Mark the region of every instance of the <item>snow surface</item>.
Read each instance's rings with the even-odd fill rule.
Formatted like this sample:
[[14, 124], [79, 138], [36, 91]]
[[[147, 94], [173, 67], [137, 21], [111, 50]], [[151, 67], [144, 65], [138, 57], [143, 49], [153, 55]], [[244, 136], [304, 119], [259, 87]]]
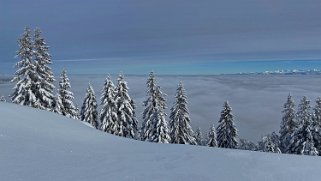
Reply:
[[160, 180], [211, 180], [230, 181], [235, 180], [242, 181], [275, 180], [293, 181], [298, 180], [313, 181], [321, 179], [321, 157], [289, 155], [266, 153], [195, 146], [147, 143], [119, 137], [102, 132], [89, 127], [76, 120], [69, 119], [57, 114], [22, 106], [0, 102], [0, 180], [17, 181], [21, 180], [28, 181], [48, 181], [53, 180], [66, 181], [75, 180], [79, 181], [114, 180], [135, 180], [139, 181]]

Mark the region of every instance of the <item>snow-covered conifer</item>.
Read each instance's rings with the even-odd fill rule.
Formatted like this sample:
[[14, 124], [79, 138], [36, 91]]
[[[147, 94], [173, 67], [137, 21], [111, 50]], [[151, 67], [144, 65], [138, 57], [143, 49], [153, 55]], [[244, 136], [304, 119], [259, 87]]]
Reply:
[[311, 154], [313, 155], [316, 150], [315, 146], [314, 148], [314, 142], [311, 129], [312, 127], [312, 116], [310, 110], [310, 101], [304, 96], [299, 105], [297, 114], [299, 126], [294, 132], [291, 138], [290, 143], [290, 153], [299, 154]]
[[53, 111], [55, 98], [53, 94], [54, 86], [53, 84], [54, 80], [53, 72], [49, 66], [52, 63], [51, 60], [50, 54], [48, 52], [49, 47], [47, 45], [43, 37], [41, 37], [41, 32], [39, 28], [37, 28], [34, 33], [34, 37], [33, 54], [35, 58], [35, 63], [36, 71], [38, 75], [38, 83], [36, 91], [36, 95], [39, 100], [40, 103], [42, 108], [47, 109], [45, 110]]
[[67, 75], [66, 70], [63, 70], [60, 77], [58, 94], [57, 95], [55, 106], [55, 112], [56, 112], [70, 118], [77, 119], [78, 119], [78, 114], [79, 114], [77, 109], [73, 102], [74, 96], [73, 98], [73, 94], [69, 89], [71, 88], [69, 79]]
[[298, 122], [299, 125], [303, 125], [306, 122], [310, 124], [311, 122], [312, 124], [312, 118], [310, 102], [307, 98], [308, 97], [304, 96], [301, 101], [299, 105], [298, 106], [298, 110], [297, 114]]
[[295, 105], [291, 95], [289, 93], [287, 100], [287, 101], [284, 105], [282, 113], [283, 113], [282, 121], [280, 127], [280, 132], [279, 130], [280, 136], [280, 147], [282, 152], [284, 153], [288, 153], [289, 151], [289, 142], [292, 136], [292, 135], [296, 128], [296, 118]]
[[259, 151], [268, 152], [278, 153], [282, 153], [280, 148], [278, 147], [282, 144], [280, 144], [280, 139], [278, 135], [274, 132], [270, 133], [272, 134], [268, 134], [262, 137], [262, 140], [258, 142], [258, 149]]
[[213, 125], [210, 130], [208, 134], [208, 141], [207, 145], [210, 147], [217, 147], [217, 140], [216, 135], [215, 126]]
[[118, 78], [118, 83], [116, 89], [115, 101], [117, 110], [117, 120], [114, 125], [113, 130], [115, 135], [126, 137], [135, 138], [136, 140], [137, 136], [137, 121], [135, 117], [135, 106], [134, 102], [129, 95], [128, 92], [127, 82], [124, 79], [123, 75], [121, 73]]
[[108, 77], [105, 82], [104, 85], [102, 92], [101, 99], [101, 110], [99, 115], [100, 117], [101, 126], [100, 128], [102, 131], [114, 134], [113, 128], [115, 123], [117, 120], [117, 115], [115, 97], [115, 87], [110, 77]]
[[194, 132], [190, 124], [191, 121], [189, 116], [189, 112], [187, 106], [187, 97], [185, 94], [185, 90], [182, 83], [180, 82], [178, 86], [173, 107], [171, 109], [170, 120], [170, 131], [171, 141], [172, 143], [181, 144], [187, 144], [196, 145], [197, 143], [195, 138], [194, 137]]
[[151, 72], [147, 81], [147, 95], [148, 97], [146, 101], [142, 104], [146, 107], [143, 113], [143, 122], [141, 132], [141, 139], [144, 141], [159, 142], [164, 143], [168, 143], [170, 142], [170, 138], [169, 133], [168, 124], [165, 117], [166, 115], [165, 111], [166, 107], [164, 95], [161, 91], [159, 86], [157, 86], [154, 74]]
[[268, 135], [263, 137], [261, 143], [260, 141], [259, 145], [261, 148], [260, 150], [264, 152], [280, 153], [281, 153], [281, 151], [277, 145], [273, 142], [272, 138]]
[[317, 98], [315, 107], [314, 108], [313, 120], [312, 127], [312, 134], [315, 146], [320, 154], [321, 152], [321, 98], [319, 98], [321, 97]]
[[203, 145], [203, 136], [201, 130], [201, 129], [202, 128], [198, 127], [195, 133], [195, 138], [198, 145]]
[[19, 60], [16, 64], [17, 72], [16, 70], [15, 75], [12, 81], [16, 83], [14, 87], [14, 91], [11, 96], [12, 102], [17, 104], [29, 106], [37, 108], [41, 108], [44, 109], [41, 104], [37, 98], [37, 91], [39, 84], [39, 77], [36, 71], [36, 67], [33, 58], [33, 43], [30, 37], [30, 29], [26, 27], [22, 36], [18, 41], [19, 45], [19, 49], [17, 52], [17, 56]]
[[229, 105], [227, 101], [224, 104], [223, 108], [217, 129], [217, 137], [218, 147], [227, 148], [237, 148], [238, 144], [237, 135], [238, 137], [237, 130], [234, 124], [234, 120], [231, 107]]
[[81, 120], [89, 123], [94, 127], [97, 129], [99, 125], [97, 119], [98, 121], [97, 103], [94, 91], [91, 85], [89, 83], [89, 86], [88, 86], [84, 100], [81, 111]]
[[151, 140], [152, 142], [165, 143], [170, 143], [170, 138], [168, 124], [165, 118], [165, 112], [159, 112], [157, 115], [157, 121], [155, 126], [156, 126], [155, 134], [153, 135]]

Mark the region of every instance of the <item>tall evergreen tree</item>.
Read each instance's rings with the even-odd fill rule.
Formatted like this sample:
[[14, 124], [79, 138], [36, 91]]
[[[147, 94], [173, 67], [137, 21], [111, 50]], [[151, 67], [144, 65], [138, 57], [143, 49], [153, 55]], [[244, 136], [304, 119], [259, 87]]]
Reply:
[[237, 130], [234, 124], [234, 120], [231, 107], [229, 105], [227, 101], [224, 104], [223, 108], [217, 129], [217, 137], [218, 147], [227, 148], [237, 148], [238, 144], [237, 135], [238, 137]]
[[292, 135], [296, 128], [297, 127], [296, 122], [296, 118], [295, 105], [291, 95], [289, 93], [287, 100], [287, 101], [284, 105], [282, 113], [283, 113], [283, 115], [279, 133], [280, 133], [280, 144], [281, 142], [280, 148], [283, 153], [289, 153], [289, 147], [290, 143], [289, 142], [292, 136]]
[[315, 107], [314, 108], [313, 120], [312, 127], [312, 134], [315, 146], [320, 154], [321, 154], [321, 98], [319, 98], [321, 97], [317, 98]]
[[88, 86], [84, 100], [81, 111], [81, 120], [89, 123], [94, 127], [97, 129], [99, 125], [97, 119], [98, 121], [97, 103], [94, 91], [91, 85], [89, 83], [89, 86]]
[[290, 145], [290, 153], [301, 154], [316, 155], [318, 154], [317, 150], [314, 146], [314, 142], [311, 129], [312, 127], [312, 116], [310, 110], [311, 109], [310, 105], [310, 101], [304, 96], [299, 105], [297, 114], [299, 126], [298, 127], [294, 132], [292, 138], [291, 136]]
[[181, 81], [178, 85], [178, 86], [175, 98], [176, 99], [172, 108], [171, 109], [170, 120], [171, 142], [177, 144], [186, 144], [197, 145], [196, 140], [194, 137], [194, 133], [191, 126], [190, 125], [191, 119], [190, 121], [189, 112], [187, 106], [187, 97], [185, 94], [185, 90]]
[[101, 101], [101, 110], [99, 116], [100, 114], [101, 129], [102, 131], [114, 134], [114, 130], [113, 130], [115, 122], [117, 121], [117, 115], [115, 97], [116, 92], [115, 91], [115, 87], [110, 77], [108, 77], [105, 82], [104, 85], [102, 92]]
[[12, 82], [15, 82], [14, 91], [11, 96], [12, 102], [17, 104], [29, 106], [37, 108], [43, 108], [41, 104], [37, 98], [37, 91], [39, 83], [38, 81], [39, 79], [33, 59], [34, 52], [33, 51], [33, 43], [30, 37], [30, 29], [26, 27], [22, 36], [18, 41], [19, 45], [19, 49], [17, 52], [17, 56], [19, 60], [16, 65], [17, 70], [13, 79], [12, 78]]
[[127, 82], [124, 79], [123, 75], [121, 73], [118, 78], [118, 83], [116, 89], [115, 101], [117, 110], [117, 120], [114, 125], [113, 130], [115, 135], [132, 138], [137, 138], [137, 121], [135, 117], [135, 106], [134, 102], [129, 95], [128, 92]]
[[304, 96], [301, 101], [299, 105], [298, 106], [298, 110], [297, 114], [298, 122], [299, 125], [302, 125], [307, 122], [308, 124], [312, 123], [312, 118], [310, 102], [307, 98], [308, 97]]
[[147, 95], [148, 97], [146, 101], [142, 104], [146, 107], [143, 113], [143, 120], [141, 132], [141, 139], [144, 141], [159, 142], [164, 143], [168, 143], [170, 142], [170, 138], [169, 133], [168, 124], [165, 118], [166, 114], [165, 111], [166, 107], [164, 95], [161, 91], [159, 86], [157, 86], [154, 74], [151, 72], [147, 81]]
[[198, 145], [203, 145], [203, 139], [202, 132], [200, 127], [198, 127], [195, 133], [195, 138]]
[[47, 110], [52, 111], [53, 111], [54, 107], [54, 98], [55, 100], [53, 93], [54, 88], [55, 88], [53, 84], [54, 80], [54, 76], [52, 71], [49, 65], [52, 63], [51, 60], [50, 54], [48, 52], [49, 47], [47, 45], [43, 37], [41, 37], [41, 32], [39, 28], [37, 28], [34, 33], [34, 39], [33, 52], [35, 59], [36, 73], [37, 71], [38, 76], [37, 95], [36, 95], [39, 100], [40, 104], [42, 105], [41, 107]]
[[69, 79], [67, 75], [66, 70], [62, 70], [61, 76], [60, 77], [58, 94], [57, 95], [55, 106], [55, 112], [56, 112], [70, 118], [77, 119], [78, 119], [78, 110], [74, 103], [73, 104], [74, 97], [72, 92], [68, 90], [71, 88]]
[[215, 126], [213, 125], [210, 130], [208, 134], [208, 141], [207, 145], [210, 147], [216, 147], [218, 146], [217, 142], [217, 138], [215, 128]]

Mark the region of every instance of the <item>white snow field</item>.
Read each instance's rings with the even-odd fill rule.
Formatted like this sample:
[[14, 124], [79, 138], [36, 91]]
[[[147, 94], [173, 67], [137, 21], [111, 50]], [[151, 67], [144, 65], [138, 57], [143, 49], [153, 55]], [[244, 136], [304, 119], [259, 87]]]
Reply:
[[207, 180], [230, 181], [236, 180], [241, 181], [269, 181], [273, 180], [284, 181], [294, 181], [298, 180], [313, 181], [321, 180], [321, 157], [277, 154], [215, 148], [196, 146], [148, 143], [114, 136], [94, 129], [83, 124], [79, 121], [66, 118], [57, 114], [9, 103], [0, 103], [0, 180], [7, 181], [45, 181], [69, 181], [73, 180], [82, 181], [131, 180], [143, 181], [158, 180], [162, 181], [173, 180]]

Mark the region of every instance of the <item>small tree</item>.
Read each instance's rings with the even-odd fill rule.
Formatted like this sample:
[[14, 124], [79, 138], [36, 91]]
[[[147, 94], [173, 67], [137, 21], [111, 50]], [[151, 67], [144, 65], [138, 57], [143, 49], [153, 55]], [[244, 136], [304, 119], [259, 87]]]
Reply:
[[258, 149], [258, 145], [246, 139], [239, 139], [238, 149], [245, 150], [257, 151]]
[[263, 137], [262, 136], [262, 141], [260, 141], [258, 145], [259, 145], [259, 150], [264, 152], [281, 153], [281, 149], [280, 151], [278, 144], [279, 146], [279, 140], [277, 135], [273, 132], [272, 134], [267, 135]]
[[98, 124], [98, 119], [97, 104], [95, 94], [93, 89], [91, 85], [89, 83], [89, 86], [88, 86], [84, 100], [81, 111], [81, 120], [87, 122], [97, 129], [99, 125]]
[[74, 97], [72, 92], [68, 90], [71, 88], [69, 79], [67, 75], [66, 70], [63, 70], [60, 77], [58, 94], [56, 99], [55, 108], [55, 112], [56, 112], [70, 118], [74, 119], [78, 119], [78, 110], [74, 103], [73, 104]]
[[39, 78], [36, 71], [36, 67], [33, 61], [33, 54], [34, 56], [33, 47], [33, 43], [30, 37], [30, 29], [26, 27], [22, 36], [19, 40], [19, 49], [17, 52], [17, 56], [19, 60], [16, 65], [17, 70], [14, 77], [11, 81], [16, 83], [14, 87], [14, 91], [11, 96], [12, 102], [17, 104], [29, 106], [36, 108], [43, 108], [41, 104], [37, 98], [37, 91], [39, 83]]
[[141, 138], [144, 142], [145, 140], [149, 141], [154, 142], [168, 143], [170, 142], [170, 138], [169, 133], [168, 124], [165, 118], [166, 115], [165, 110], [166, 108], [164, 95], [161, 91], [159, 86], [157, 86], [154, 74], [151, 72], [147, 81], [147, 95], [148, 97], [146, 101], [144, 101], [144, 106], [146, 107], [143, 113], [143, 122], [141, 132]]
[[175, 98], [176, 99], [174, 104], [172, 108], [171, 107], [170, 122], [170, 126], [171, 134], [170, 132], [172, 143], [179, 144], [186, 144], [197, 145], [196, 140], [193, 135], [194, 135], [194, 133], [191, 126], [190, 125], [191, 120], [190, 119], [188, 110], [187, 105], [187, 98], [185, 94], [185, 90], [182, 83], [180, 82], [178, 86]]
[[195, 138], [198, 145], [203, 145], [203, 138], [202, 133], [200, 127], [198, 127], [195, 133]]
[[100, 115], [101, 126], [101, 130], [109, 133], [114, 134], [114, 130], [113, 130], [115, 122], [117, 121], [117, 115], [115, 98], [115, 94], [116, 94], [114, 85], [110, 77], [108, 77], [105, 82], [104, 85], [102, 92], [101, 101], [101, 107], [102, 107], [99, 115]]
[[54, 78], [53, 73], [51, 69], [48, 65], [52, 64], [50, 55], [48, 52], [49, 47], [47, 45], [43, 37], [41, 37], [41, 33], [40, 29], [36, 28], [34, 35], [34, 39], [33, 52], [35, 59], [35, 63], [36, 71], [38, 75], [38, 80], [39, 78], [36, 91], [37, 89], [36, 95], [40, 102], [42, 108], [47, 109], [45, 110], [53, 111], [54, 109], [54, 103], [55, 99], [53, 95], [54, 85], [53, 86]]
[[238, 134], [237, 135], [237, 130], [234, 124], [234, 120], [231, 107], [229, 105], [227, 101], [224, 104], [223, 108], [217, 129], [217, 137], [218, 147], [227, 148], [237, 148], [238, 144], [237, 138]]
[[0, 102], [6, 102], [6, 100], [4, 96], [0, 96]]
[[114, 125], [113, 130], [115, 135], [132, 138], [137, 138], [137, 121], [135, 117], [135, 106], [134, 102], [129, 95], [128, 92], [127, 82], [124, 79], [123, 75], [121, 73], [118, 78], [118, 83], [116, 89], [115, 101], [117, 109], [117, 120]]
[[208, 134], [208, 141], [207, 145], [210, 147], [217, 147], [217, 141], [216, 137], [215, 126], [213, 125], [210, 130]]
[[284, 108], [282, 112], [283, 114], [282, 120], [279, 133], [280, 133], [280, 147], [283, 153], [289, 153], [290, 149], [289, 147], [290, 143], [289, 142], [292, 136], [292, 135], [296, 128], [297, 127], [296, 120], [295, 105], [291, 95], [289, 93], [287, 100], [288, 101], [284, 104]]

